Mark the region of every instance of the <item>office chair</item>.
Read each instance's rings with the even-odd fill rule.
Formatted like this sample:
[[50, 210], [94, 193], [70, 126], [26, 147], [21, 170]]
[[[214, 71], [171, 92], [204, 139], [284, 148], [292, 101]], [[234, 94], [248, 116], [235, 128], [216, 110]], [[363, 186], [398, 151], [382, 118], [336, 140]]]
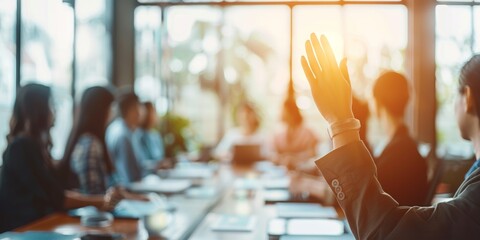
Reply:
[[444, 165], [443, 160], [437, 159], [435, 162], [435, 164], [432, 175], [428, 182], [428, 189], [426, 197], [424, 204], [424, 206], [430, 206], [434, 197], [436, 193], [436, 189], [443, 175], [443, 171]]

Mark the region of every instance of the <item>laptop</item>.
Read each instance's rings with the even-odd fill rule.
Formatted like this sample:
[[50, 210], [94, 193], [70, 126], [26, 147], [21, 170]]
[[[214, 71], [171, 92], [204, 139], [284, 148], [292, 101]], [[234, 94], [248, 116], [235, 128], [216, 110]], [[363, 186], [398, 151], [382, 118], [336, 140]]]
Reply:
[[260, 161], [264, 159], [262, 155], [261, 146], [260, 144], [237, 144], [233, 146], [233, 153], [232, 162], [233, 164], [244, 165], [251, 165], [258, 161]]

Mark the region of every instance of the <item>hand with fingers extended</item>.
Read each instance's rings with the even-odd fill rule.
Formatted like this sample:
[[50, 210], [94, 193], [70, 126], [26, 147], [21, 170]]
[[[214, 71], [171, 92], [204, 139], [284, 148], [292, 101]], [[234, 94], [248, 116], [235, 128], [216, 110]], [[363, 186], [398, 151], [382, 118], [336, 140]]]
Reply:
[[305, 45], [307, 58], [302, 56], [301, 61], [304, 72], [309, 82], [316, 105], [319, 111], [330, 125], [349, 119], [353, 118], [352, 107], [352, 95], [350, 81], [345, 59], [344, 58], [338, 66], [334, 54], [326, 37], [322, 35], [319, 40], [316, 35], [312, 32], [310, 40], [307, 40]]

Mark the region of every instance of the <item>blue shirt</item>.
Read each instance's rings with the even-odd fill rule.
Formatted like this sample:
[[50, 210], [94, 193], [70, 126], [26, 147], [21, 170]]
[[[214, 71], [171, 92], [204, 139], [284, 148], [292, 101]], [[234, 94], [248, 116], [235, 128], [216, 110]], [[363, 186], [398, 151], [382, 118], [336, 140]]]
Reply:
[[106, 142], [108, 150], [116, 169], [116, 175], [118, 178], [118, 184], [126, 186], [133, 182], [140, 181], [142, 178], [142, 168], [141, 163], [136, 154], [134, 146], [135, 144], [135, 139], [132, 130], [127, 125], [123, 119], [119, 118], [115, 120], [108, 126], [106, 134]]
[[154, 169], [158, 164], [160, 162], [164, 159], [164, 154], [165, 154], [163, 141], [158, 131], [152, 130], [139, 129], [135, 131], [136, 142], [135, 146], [137, 154], [141, 162], [144, 169]]
[[468, 171], [465, 176], [465, 179], [467, 179], [474, 171], [480, 167], [480, 159], [478, 160], [475, 161], [475, 162]]

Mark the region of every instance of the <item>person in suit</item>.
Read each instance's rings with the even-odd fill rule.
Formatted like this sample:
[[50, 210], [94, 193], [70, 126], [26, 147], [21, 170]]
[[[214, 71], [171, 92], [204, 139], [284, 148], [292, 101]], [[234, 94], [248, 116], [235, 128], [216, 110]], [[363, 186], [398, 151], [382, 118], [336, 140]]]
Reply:
[[105, 195], [87, 196], [76, 192], [65, 190], [60, 181], [50, 154], [52, 145], [49, 132], [54, 122], [54, 112], [50, 106], [51, 98], [51, 89], [41, 84], [28, 84], [19, 89], [17, 94], [10, 123], [10, 131], [7, 137], [8, 144], [3, 156], [3, 165], [0, 184], [0, 232], [11, 230], [29, 223], [54, 212], [64, 209], [75, 208], [91, 205], [110, 211], [122, 197], [119, 190], [115, 188], [109, 189]]
[[373, 99], [371, 106], [372, 111], [376, 116], [388, 140], [388, 143], [379, 156], [374, 159], [377, 167], [377, 177], [384, 191], [391, 195], [401, 205], [424, 205], [426, 200], [428, 189], [428, 176], [427, 162], [418, 152], [417, 144], [410, 135], [404, 121], [404, 113], [409, 100], [409, 86], [406, 78], [400, 74], [392, 71], [388, 71], [380, 75], [375, 82], [372, 91]]
[[[470, 173], [455, 194], [453, 199], [447, 202], [442, 202], [429, 207], [409, 206], [400, 206], [396, 200], [384, 192], [378, 180], [376, 168], [372, 158], [366, 147], [361, 141], [359, 135], [360, 123], [354, 118], [351, 107], [352, 100], [350, 81], [345, 59], [338, 65], [327, 39], [323, 36], [319, 39], [313, 33], [310, 40], [306, 42], [306, 57], [302, 55], [301, 62], [305, 74], [309, 82], [314, 99], [319, 111], [330, 125], [329, 130], [331, 134], [333, 149], [330, 153], [315, 162], [335, 195], [346, 216], [353, 233], [357, 239], [480, 239], [480, 172], [477, 168]], [[476, 157], [480, 158], [480, 55], [475, 55], [463, 66], [460, 77], [459, 86], [460, 91], [456, 101], [455, 109], [458, 125], [463, 137], [473, 143]]]

